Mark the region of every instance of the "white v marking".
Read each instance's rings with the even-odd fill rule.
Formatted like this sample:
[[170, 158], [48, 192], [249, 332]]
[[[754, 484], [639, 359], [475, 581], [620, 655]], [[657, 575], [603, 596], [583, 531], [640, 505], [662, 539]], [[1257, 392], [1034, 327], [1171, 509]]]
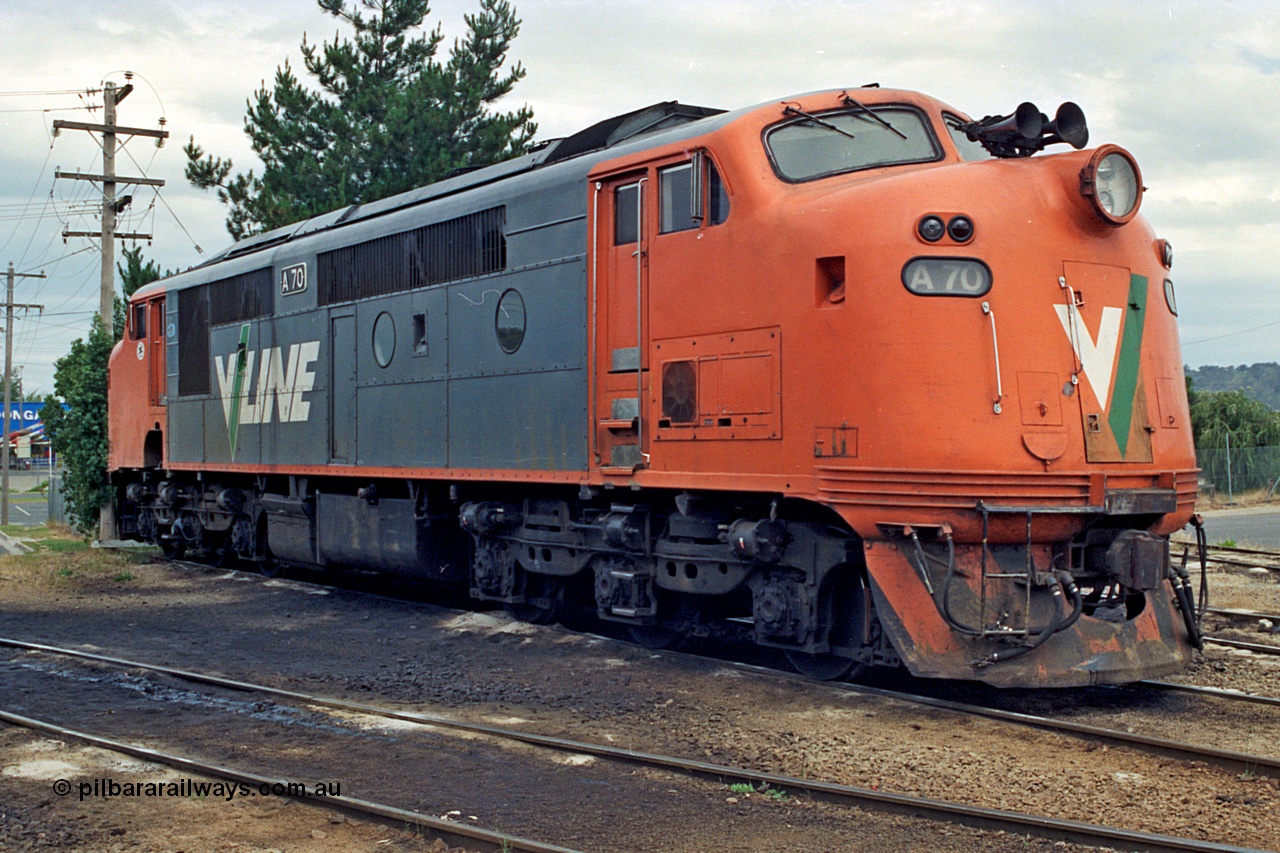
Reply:
[[[1108, 408], [1112, 377], [1119, 341], [1123, 312], [1121, 308], [1104, 306], [1096, 342], [1091, 336], [1077, 312], [1064, 305], [1055, 305], [1061, 324], [1079, 359], [1089, 383], [1104, 412]], [[1073, 334], [1072, 325], [1073, 313], [1076, 318], [1076, 329]]]

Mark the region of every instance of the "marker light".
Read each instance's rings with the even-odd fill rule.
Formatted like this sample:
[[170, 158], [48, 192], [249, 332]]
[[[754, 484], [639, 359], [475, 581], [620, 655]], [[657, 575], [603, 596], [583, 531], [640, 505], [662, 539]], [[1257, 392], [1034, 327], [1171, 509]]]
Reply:
[[921, 238], [928, 242], [937, 242], [944, 235], [946, 228], [941, 218], [935, 215], [928, 215], [921, 219], [918, 225], [918, 232]]
[[974, 231], [974, 226], [972, 221], [967, 216], [959, 215], [952, 218], [949, 222], [947, 228], [948, 233], [951, 238], [958, 243], [962, 243], [966, 242], [973, 237]]

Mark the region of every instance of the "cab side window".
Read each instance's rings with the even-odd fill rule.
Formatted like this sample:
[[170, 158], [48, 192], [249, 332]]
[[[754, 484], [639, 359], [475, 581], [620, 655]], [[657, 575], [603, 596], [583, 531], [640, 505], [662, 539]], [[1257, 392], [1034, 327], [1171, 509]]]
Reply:
[[685, 163], [676, 166], [659, 170], [660, 205], [660, 234], [693, 229], [700, 224], [694, 214], [701, 211], [693, 205], [692, 163]]
[[723, 181], [711, 158], [701, 154], [692, 161], [659, 170], [660, 233], [670, 233], [698, 228], [704, 224], [717, 225], [727, 220], [729, 209], [729, 197]]
[[135, 340], [141, 340], [146, 338], [147, 334], [147, 304], [137, 304], [132, 307], [132, 319], [130, 331], [130, 339]]
[[614, 201], [615, 221], [614, 226], [615, 234], [614, 245], [622, 245], [637, 242], [639, 237], [640, 217], [639, 206], [640, 192], [640, 184], [636, 183], [616, 188]]
[[709, 191], [710, 225], [720, 225], [728, 219], [730, 204], [728, 193], [720, 174], [711, 160], [707, 159], [709, 178], [708, 185]]

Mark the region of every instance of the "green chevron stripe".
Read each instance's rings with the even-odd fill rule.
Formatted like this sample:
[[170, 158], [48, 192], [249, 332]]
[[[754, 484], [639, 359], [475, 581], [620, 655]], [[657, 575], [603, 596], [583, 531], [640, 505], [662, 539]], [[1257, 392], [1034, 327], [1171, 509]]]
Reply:
[[234, 460], [237, 444], [240, 413], [246, 368], [247, 354], [247, 349], [250, 333], [250, 324], [246, 323], [241, 326], [239, 343], [235, 357], [235, 374], [232, 387], [232, 394], [230, 410], [228, 421], [228, 434], [231, 459]]
[[1141, 346], [1143, 337], [1148, 287], [1148, 278], [1131, 274], [1130, 288], [1119, 357], [1119, 362], [1108, 420], [1122, 459], [1126, 454], [1140, 373]]

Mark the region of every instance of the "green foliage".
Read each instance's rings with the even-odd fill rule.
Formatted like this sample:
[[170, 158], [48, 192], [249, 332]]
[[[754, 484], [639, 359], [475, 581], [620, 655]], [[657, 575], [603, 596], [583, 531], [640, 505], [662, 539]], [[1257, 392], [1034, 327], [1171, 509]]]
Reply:
[[1191, 407], [1192, 428], [1196, 446], [1203, 448], [1224, 448], [1229, 434], [1232, 448], [1280, 445], [1280, 414], [1265, 404], [1241, 391], [1228, 391], [1220, 392], [1196, 391]]
[[[116, 297], [114, 335], [108, 335], [100, 317], [95, 313], [87, 338], [74, 340], [69, 353], [55, 363], [54, 394], [45, 397], [42, 415], [46, 434], [65, 468], [62, 490], [73, 526], [85, 533], [91, 533], [98, 525], [100, 507], [110, 499], [110, 486], [107, 477], [108, 440], [107, 427], [107, 381], [109, 356], [124, 327], [124, 303]], [[117, 265], [126, 298], [142, 286], [162, 276], [154, 262], [143, 262], [140, 246], [123, 250], [122, 263]], [[64, 401], [70, 410], [61, 408]]]
[[1274, 409], [1280, 409], [1280, 364], [1272, 362], [1235, 366], [1218, 366], [1208, 365], [1186, 370], [1187, 377], [1193, 380], [1200, 391], [1212, 392], [1225, 391], [1241, 391]]
[[521, 24], [508, 0], [479, 0], [479, 12], [466, 15], [467, 37], [455, 41], [447, 63], [435, 58], [443, 37], [440, 28], [415, 36], [429, 11], [428, 0], [362, 0], [348, 7], [347, 0], [317, 0], [320, 9], [350, 26], [355, 37], [317, 45], [302, 39], [304, 65], [319, 91], [303, 86], [288, 62], [277, 69], [272, 89], [261, 87], [248, 102], [244, 129], [263, 167], [261, 172], [233, 173], [233, 161], [207, 154], [191, 139], [185, 147], [188, 180], [199, 189], [216, 189], [219, 200], [231, 206], [226, 228], [237, 239], [355, 203], [365, 203], [436, 181], [459, 170], [482, 167], [525, 153], [536, 129], [529, 106], [501, 114], [491, 109], [526, 73], [519, 63], [502, 73], [509, 47]]
[[[107, 363], [114, 340], [107, 333], [99, 316], [94, 314], [88, 339], [77, 339], [72, 343], [70, 352], [55, 363], [54, 394], [45, 398], [42, 414], [46, 434], [66, 469], [62, 482], [62, 489], [71, 521], [76, 528], [87, 533], [97, 528], [99, 509], [110, 497], [106, 468], [108, 446], [106, 400]], [[71, 407], [67, 412], [62, 409], [63, 400]]]
[[1222, 489], [1237, 492], [1266, 487], [1280, 476], [1280, 414], [1261, 402], [1240, 391], [1215, 392], [1197, 391], [1192, 398], [1191, 407], [1192, 426], [1202, 478]]

